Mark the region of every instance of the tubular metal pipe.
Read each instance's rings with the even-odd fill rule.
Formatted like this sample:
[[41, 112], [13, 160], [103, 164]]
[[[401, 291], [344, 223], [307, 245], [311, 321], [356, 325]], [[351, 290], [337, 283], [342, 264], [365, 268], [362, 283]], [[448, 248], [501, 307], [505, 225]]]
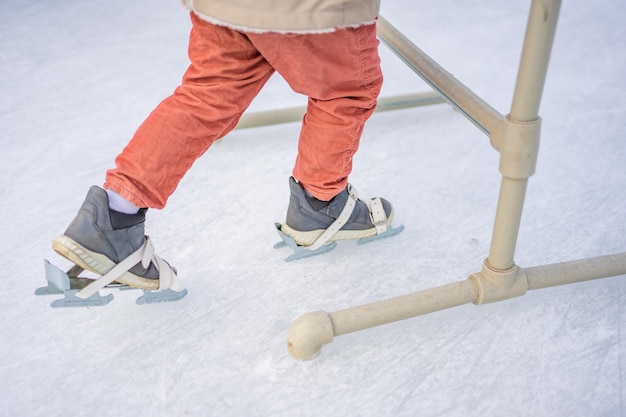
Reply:
[[[306, 314], [298, 318], [290, 327], [287, 338], [287, 344], [290, 355], [296, 359], [307, 360], [315, 358], [319, 353], [323, 345], [332, 342], [334, 337], [345, 334], [469, 303], [479, 304], [479, 289], [471, 275], [469, 279], [450, 284], [331, 313], [320, 311]], [[626, 275], [626, 252], [548, 265], [525, 268], [520, 271], [529, 290], [538, 289], [621, 275]], [[482, 291], [494, 292], [505, 299], [512, 298], [523, 294], [514, 286], [498, 284], [503, 280], [494, 280], [491, 286], [483, 286]], [[483, 298], [492, 299], [491, 294], [482, 294]]]
[[[306, 106], [297, 106], [288, 108], [256, 112], [247, 114], [242, 117], [236, 127], [236, 129], [241, 129], [293, 122], [300, 121], [306, 112]], [[376, 112], [388, 111], [406, 108], [437, 104], [445, 102], [441, 95], [435, 92], [425, 92], [387, 97], [378, 99]]]
[[531, 7], [517, 78], [510, 114], [517, 121], [532, 121], [537, 118], [541, 99], [544, 86], [558, 19], [560, 10], [561, 0], [536, 0], [531, 2]]
[[503, 116], [428, 56], [386, 20], [382, 16], [378, 18], [377, 29], [380, 40], [419, 76], [436, 91], [440, 93], [447, 101], [464, 115], [481, 130], [489, 136], [497, 130], [503, 120]]
[[[538, 119], [538, 111], [557, 23], [560, 5], [560, 0], [533, 0], [531, 6], [513, 100], [509, 119], [512, 125], [533, 122]], [[520, 178], [514, 179], [508, 178], [503, 175], [488, 261], [489, 265], [496, 270], [507, 270], [513, 267], [513, 261], [526, 191], [527, 179]], [[526, 141], [521, 137], [506, 137], [501, 140], [519, 141], [517, 147], [521, 154], [536, 154], [539, 146], [539, 130], [535, 139]]]
[[287, 346], [290, 355], [296, 359], [307, 360], [315, 358], [319, 353], [323, 345], [329, 343], [337, 336], [381, 325], [476, 301], [478, 294], [478, 289], [472, 280], [466, 280], [455, 283], [368, 304], [331, 313], [320, 311], [306, 314], [300, 317], [291, 325], [287, 337]]
[[538, 289], [602, 278], [621, 275], [626, 275], [626, 252], [614, 254], [548, 265], [525, 268], [529, 289]]
[[433, 312], [473, 302], [478, 298], [477, 287], [469, 279], [459, 282], [401, 296], [339, 311], [329, 314], [333, 324], [335, 336], [341, 335]]
[[306, 111], [306, 106], [297, 106], [299, 107], [294, 107], [248, 113], [244, 114], [240, 119], [235, 129], [242, 129], [265, 126], [286, 123], [295, 122], [301, 120]]
[[511, 269], [514, 264], [514, 257], [521, 220], [528, 181], [527, 179], [520, 180], [503, 177], [498, 200], [494, 225], [492, 232], [491, 245], [488, 260], [489, 267], [496, 271], [503, 271]]
[[[379, 18], [379, 34], [403, 60], [456, 107], [461, 106], [486, 111], [475, 117], [469, 116], [472, 111], [462, 112], [487, 134], [503, 125], [502, 145], [501, 171], [503, 176], [489, 257], [485, 262], [483, 270], [463, 281], [331, 313], [320, 311], [303, 315], [294, 322], [288, 331], [288, 351], [295, 359], [311, 359], [318, 355], [323, 344], [329, 343], [336, 336], [472, 302], [477, 303], [498, 301], [523, 295], [529, 289], [537, 289], [626, 274], [626, 252], [586, 259], [523, 269], [515, 266], [513, 260], [528, 179], [534, 171], [534, 161], [539, 139], [538, 111], [561, 0], [533, 0], [511, 113], [505, 120], [452, 77], [421, 52], [383, 19]], [[518, 159], [525, 161], [516, 167]], [[445, 90], [436, 86], [446, 84]], [[459, 101], [453, 93], [460, 93]]]

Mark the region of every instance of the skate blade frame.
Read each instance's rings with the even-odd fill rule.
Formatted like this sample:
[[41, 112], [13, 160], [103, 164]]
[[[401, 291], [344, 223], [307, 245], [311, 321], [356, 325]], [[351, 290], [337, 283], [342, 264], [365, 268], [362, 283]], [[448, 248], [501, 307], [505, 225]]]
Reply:
[[[328, 243], [315, 250], [311, 250], [305, 246], [298, 245], [294, 239], [284, 234], [281, 230], [282, 226], [279, 222], [274, 224], [280, 237], [281, 241], [275, 244], [273, 248], [277, 249], [287, 247], [291, 248], [294, 252], [293, 254], [285, 258], [285, 262], [289, 262], [301, 259], [315, 256], [323, 254], [332, 250], [337, 246], [337, 242], [335, 241]], [[389, 225], [385, 232], [366, 238], [357, 239], [357, 244], [362, 245], [377, 240], [394, 236], [405, 230], [403, 224], [395, 228]]]
[[[113, 300], [113, 294], [101, 295], [99, 291], [87, 298], [80, 298], [75, 295], [90, 283], [93, 282], [93, 278], [87, 278], [79, 277], [79, 274], [83, 272], [83, 268], [75, 265], [66, 272], [51, 264], [48, 260], [44, 260], [45, 274], [47, 282], [47, 286], [36, 289], [34, 294], [38, 296], [43, 295], [63, 295], [63, 298], [55, 300], [50, 304], [52, 308], [104, 306]], [[178, 291], [167, 289], [158, 291], [146, 290], [142, 290], [144, 294], [135, 300], [137, 305], [147, 304], [177, 301], [183, 298], [188, 294], [186, 289]], [[128, 290], [141, 290], [122, 284], [112, 284], [104, 287], [108, 289], [117, 289], [121, 291]]]

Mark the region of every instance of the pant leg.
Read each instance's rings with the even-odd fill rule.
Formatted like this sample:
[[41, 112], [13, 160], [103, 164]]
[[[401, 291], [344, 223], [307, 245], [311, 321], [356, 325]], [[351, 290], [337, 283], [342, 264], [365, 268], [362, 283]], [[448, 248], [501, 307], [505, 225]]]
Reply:
[[372, 24], [356, 28], [340, 29], [330, 33], [316, 34], [264, 34], [250, 35], [250, 39], [264, 57], [285, 79], [295, 91], [308, 96], [308, 104], [299, 139], [298, 154], [293, 171], [293, 176], [300, 181], [304, 188], [319, 199], [328, 200], [344, 189], [352, 168], [352, 159], [358, 148], [364, 125], [375, 109], [382, 82], [376, 26]]
[[245, 34], [223, 27], [214, 25], [202, 20], [192, 13], [192, 27], [189, 43], [189, 56], [191, 63], [183, 77], [182, 83], [171, 96], [162, 101], [141, 125], [128, 144], [116, 159], [116, 167], [108, 171], [104, 186], [118, 193], [139, 207], [162, 208], [194, 161], [198, 158], [217, 140], [234, 128], [241, 115], [274, 71], [264, 58], [258, 53]]

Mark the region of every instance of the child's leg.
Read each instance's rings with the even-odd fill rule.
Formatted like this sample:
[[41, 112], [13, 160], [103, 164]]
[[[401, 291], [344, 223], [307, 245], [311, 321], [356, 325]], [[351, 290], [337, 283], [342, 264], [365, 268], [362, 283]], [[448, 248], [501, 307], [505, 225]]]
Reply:
[[182, 83], [171, 96], [160, 103], [139, 128], [124, 150], [116, 159], [116, 167], [107, 172], [105, 188], [113, 190], [137, 206], [142, 207], [162, 208], [194, 161], [204, 153], [212, 143], [233, 129], [241, 115], [274, 71], [244, 34], [208, 23], [191, 14], [193, 26], [189, 43], [189, 56], [192, 63], [184, 75]]
[[304, 119], [299, 142], [298, 154], [293, 173], [307, 191], [322, 200], [329, 200], [345, 188], [352, 168], [352, 158], [358, 148], [364, 124], [374, 111], [382, 83], [375, 24], [357, 28], [343, 29], [323, 34], [293, 35], [266, 34], [250, 35], [250, 39], [267, 60], [286, 80], [294, 90], [309, 97], [307, 112]]

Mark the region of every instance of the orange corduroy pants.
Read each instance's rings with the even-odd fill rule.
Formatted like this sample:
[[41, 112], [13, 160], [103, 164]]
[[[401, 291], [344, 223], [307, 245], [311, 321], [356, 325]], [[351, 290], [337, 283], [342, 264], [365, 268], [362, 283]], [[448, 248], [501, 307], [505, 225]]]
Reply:
[[339, 29], [328, 33], [303, 34], [247, 33], [206, 22], [192, 13], [192, 27], [189, 43], [190, 66], [185, 73], [181, 84], [171, 96], [162, 101], [141, 125], [115, 161], [115, 167], [107, 172], [104, 187], [118, 193], [139, 207], [163, 208], [180, 181], [191, 166], [212, 144], [232, 130], [245, 110], [273, 73], [277, 70], [295, 92], [308, 96], [307, 110], [302, 123], [293, 175], [307, 191], [322, 200], [329, 200], [345, 188], [352, 165], [352, 158], [358, 148], [364, 124], [374, 110], [382, 82], [375, 25]]

